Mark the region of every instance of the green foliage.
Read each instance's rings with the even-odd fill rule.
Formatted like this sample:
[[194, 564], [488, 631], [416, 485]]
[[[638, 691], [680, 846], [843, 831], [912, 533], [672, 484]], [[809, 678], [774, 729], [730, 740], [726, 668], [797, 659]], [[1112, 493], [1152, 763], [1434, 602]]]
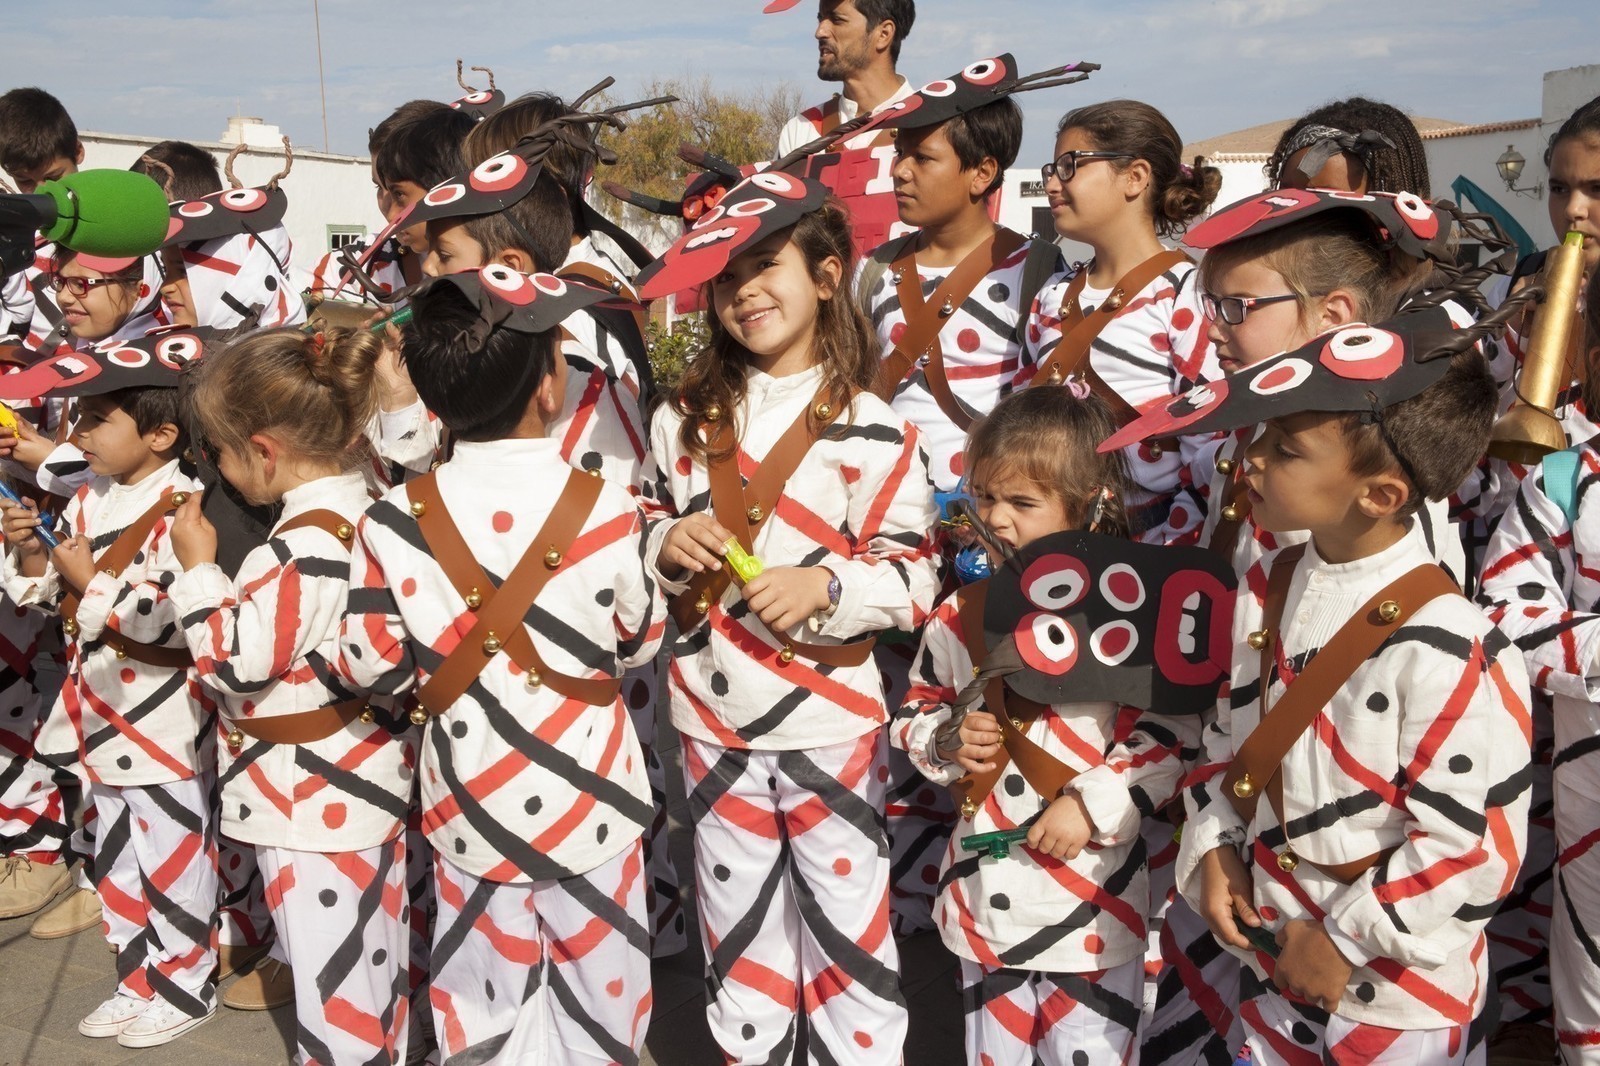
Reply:
[[709, 331], [703, 312], [678, 317], [669, 331], [653, 320], [648, 324], [647, 337], [652, 371], [658, 390], [665, 395], [675, 389], [689, 360], [705, 348], [709, 341]]

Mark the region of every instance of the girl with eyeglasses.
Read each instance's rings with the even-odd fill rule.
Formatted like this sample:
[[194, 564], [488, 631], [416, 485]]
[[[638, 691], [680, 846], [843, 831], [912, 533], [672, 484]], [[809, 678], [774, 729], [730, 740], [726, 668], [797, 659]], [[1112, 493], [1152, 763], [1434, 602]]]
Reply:
[[159, 303], [160, 278], [153, 257], [125, 258], [103, 258], [62, 250], [64, 254], [46, 280], [55, 295], [62, 314], [63, 341], [75, 348], [104, 341], [145, 336], [149, 329], [164, 322]]
[[[1052, 162], [1041, 168], [1057, 233], [1092, 247], [1094, 255], [1045, 287], [1033, 309], [1029, 328], [1030, 353], [1038, 365], [1023, 370], [1022, 383], [1082, 379], [1113, 408], [1119, 425], [1126, 424], [1139, 406], [1220, 376], [1206, 339], [1189, 257], [1165, 248], [1161, 239], [1179, 233], [1212, 202], [1221, 183], [1220, 172], [1211, 167], [1185, 168], [1180, 161], [1182, 142], [1171, 123], [1155, 108], [1133, 100], [1114, 100], [1069, 111], [1059, 125]], [[1205, 440], [1182, 438], [1174, 442], [1134, 446], [1126, 452], [1132, 483], [1128, 514], [1136, 536], [1157, 543], [1193, 543], [1205, 517], [1205, 502], [1197, 490], [1208, 483], [1210, 456]]]

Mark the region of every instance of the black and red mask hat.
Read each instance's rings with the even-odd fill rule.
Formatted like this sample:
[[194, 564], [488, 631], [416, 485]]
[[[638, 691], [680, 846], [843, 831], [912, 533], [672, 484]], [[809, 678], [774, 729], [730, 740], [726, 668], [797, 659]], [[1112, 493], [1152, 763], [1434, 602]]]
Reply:
[[72, 397], [100, 395], [129, 388], [179, 388], [184, 368], [203, 357], [207, 345], [221, 342], [227, 335], [213, 329], [167, 326], [133, 339], [104, 341], [89, 348], [58, 354], [0, 378], [0, 400], [15, 402], [41, 396]]
[[463, 112], [477, 121], [481, 121], [503, 108], [506, 102], [506, 94], [496, 88], [492, 69], [477, 66], [471, 67], [472, 71], [484, 74], [488, 80], [488, 89], [478, 89], [467, 84], [464, 79], [463, 60], [459, 57], [456, 61], [456, 75], [458, 84], [466, 94], [450, 103], [450, 108]]
[[1109, 701], [1175, 717], [1199, 714], [1215, 706], [1218, 690], [1231, 667], [1235, 575], [1230, 563], [1201, 548], [1148, 545], [1091, 532], [1065, 531], [1038, 539], [1013, 556], [989, 578], [984, 611], [984, 640], [991, 651], [1013, 645], [1018, 668], [1005, 674], [1005, 684], [1022, 697], [1044, 704]]
[[874, 114], [841, 126], [828, 136], [852, 136], [876, 129], [917, 129], [938, 125], [958, 115], [996, 102], [1017, 93], [1084, 81], [1101, 65], [1089, 62], [1077, 62], [1020, 77], [1014, 56], [1009, 53], [973, 62], [951, 77], [929, 83], [904, 99], [891, 104]]
[[645, 300], [698, 287], [716, 277], [735, 257], [770, 236], [795, 225], [803, 216], [824, 207], [830, 192], [821, 182], [784, 172], [769, 170], [755, 173], [733, 187], [658, 258], [643, 269], [635, 280], [639, 296]]
[[478, 310], [478, 318], [467, 335], [473, 349], [481, 348], [494, 330], [501, 329], [530, 334], [542, 333], [555, 328], [572, 315], [586, 308], [617, 299], [609, 290], [544, 273], [522, 274], [497, 263], [482, 268], [427, 279], [401, 293], [415, 303], [419, 297], [443, 287], [452, 287], [460, 291]]
[[1469, 347], [1477, 339], [1475, 331], [1454, 328], [1447, 308], [1421, 305], [1376, 325], [1353, 325], [1325, 333], [1300, 348], [1279, 354], [1225, 377], [1198, 386], [1141, 415], [1099, 445], [1102, 454], [1145, 440], [1232, 430], [1303, 412], [1364, 413], [1380, 424], [1383, 410], [1417, 395], [1442, 378], [1451, 365], [1453, 356]]
[[679, 200], [669, 201], [631, 190], [615, 182], [604, 182], [601, 187], [609, 194], [625, 203], [656, 215], [680, 218], [687, 227], [696, 222], [707, 212], [718, 205], [729, 190], [748, 176], [744, 170], [692, 144], [682, 143], [678, 150], [679, 158], [702, 171], [689, 178], [683, 195]]
[[1357, 211], [1371, 220], [1383, 244], [1413, 259], [1453, 264], [1455, 255], [1450, 247], [1454, 214], [1454, 204], [1435, 205], [1411, 193], [1361, 193], [1323, 189], [1281, 189], [1260, 193], [1220, 209], [1188, 230], [1182, 242], [1196, 250], [1207, 250], [1242, 238], [1258, 236], [1333, 211]]

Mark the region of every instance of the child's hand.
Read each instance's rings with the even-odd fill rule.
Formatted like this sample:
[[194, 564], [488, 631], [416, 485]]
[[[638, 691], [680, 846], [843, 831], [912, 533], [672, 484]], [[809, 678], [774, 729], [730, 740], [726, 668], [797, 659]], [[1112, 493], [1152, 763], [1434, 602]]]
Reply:
[[0, 503], [3, 513], [0, 522], [4, 529], [6, 538], [18, 558], [19, 572], [26, 576], [42, 576], [46, 548], [34, 533], [41, 523], [35, 502], [24, 497], [22, 506], [8, 501]]
[[960, 748], [945, 753], [969, 773], [982, 773], [995, 769], [991, 761], [1000, 751], [1003, 737], [995, 718], [988, 711], [969, 711], [963, 719], [959, 728]]
[[1235, 926], [1235, 915], [1248, 926], [1259, 927], [1262, 921], [1252, 905], [1253, 885], [1250, 873], [1234, 848], [1227, 844], [1210, 850], [1201, 860], [1202, 885], [1200, 915], [1220, 942], [1245, 950], [1251, 950], [1251, 943]]
[[1081, 797], [1069, 791], [1055, 799], [1037, 818], [1028, 833], [1027, 843], [1030, 848], [1060, 860], [1069, 861], [1077, 857], [1093, 836], [1094, 826]]
[[777, 567], [765, 571], [743, 586], [743, 596], [756, 616], [774, 632], [783, 632], [829, 606], [828, 586], [832, 578], [831, 572], [821, 567]]
[[0, 429], [0, 458], [9, 458], [28, 469], [36, 471], [54, 449], [54, 442], [40, 435], [25, 419], [19, 418], [15, 429]]
[[681, 581], [686, 573], [700, 573], [719, 569], [723, 564], [723, 547], [734, 535], [720, 525], [710, 513], [696, 512], [685, 516], [675, 523], [664, 539], [659, 555], [658, 567], [663, 577], [671, 581]]
[[81, 534], [68, 539], [63, 539], [58, 547], [51, 552], [51, 558], [60, 576], [75, 589], [81, 591], [87, 588], [96, 573], [95, 562], [89, 539]]
[[216, 559], [218, 539], [215, 528], [202, 514], [202, 492], [194, 491], [175, 513], [170, 532], [174, 551], [180, 564], [186, 571], [205, 563], [214, 563]]
[[1307, 920], [1291, 920], [1277, 933], [1277, 942], [1282, 950], [1278, 958], [1273, 976], [1274, 983], [1309, 1003], [1331, 1012], [1337, 1008], [1354, 968], [1340, 953], [1321, 922]]
[[[379, 335], [383, 345], [375, 363], [375, 372], [381, 409], [385, 411], [398, 411], [410, 406], [418, 400], [419, 396], [401, 358], [402, 332], [392, 324], [387, 324]], [[369, 318], [362, 328], [368, 329], [393, 312], [383, 310]]]

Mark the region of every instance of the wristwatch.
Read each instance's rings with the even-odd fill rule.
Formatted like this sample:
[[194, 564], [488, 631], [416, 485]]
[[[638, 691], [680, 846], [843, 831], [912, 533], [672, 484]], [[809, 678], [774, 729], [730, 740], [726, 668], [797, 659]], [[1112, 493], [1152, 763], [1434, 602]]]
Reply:
[[830, 575], [827, 587], [828, 605], [821, 613], [823, 617], [828, 617], [837, 609], [842, 592], [842, 587], [839, 577], [829, 568], [823, 567]]

